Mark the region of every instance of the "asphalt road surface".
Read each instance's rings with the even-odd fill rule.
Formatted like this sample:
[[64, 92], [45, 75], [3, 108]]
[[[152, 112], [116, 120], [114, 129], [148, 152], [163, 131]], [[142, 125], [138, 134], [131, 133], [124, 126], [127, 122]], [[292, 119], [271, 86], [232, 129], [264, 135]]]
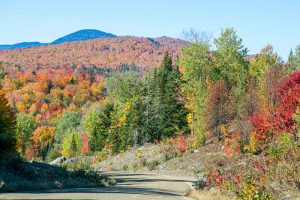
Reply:
[[111, 173], [109, 174], [117, 179], [117, 184], [114, 186], [99, 188], [83, 188], [55, 190], [47, 190], [30, 192], [12, 193], [4, 193], [0, 194], [0, 199], [69, 199], [67, 200], [76, 199], [85, 199], [89, 200], [93, 199], [110, 200], [184, 200], [188, 199], [185, 195], [190, 188], [190, 180], [179, 178], [175, 178], [167, 176], [154, 174], [134, 173], [123, 173], [119, 172], [117, 173]]

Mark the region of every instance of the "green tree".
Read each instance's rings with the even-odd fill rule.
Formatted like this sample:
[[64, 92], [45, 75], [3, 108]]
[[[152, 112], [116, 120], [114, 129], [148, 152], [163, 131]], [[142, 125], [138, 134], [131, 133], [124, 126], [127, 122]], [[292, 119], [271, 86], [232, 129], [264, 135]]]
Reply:
[[233, 28], [227, 28], [224, 30], [222, 30], [221, 36], [213, 41], [216, 47], [215, 56], [216, 61], [215, 61], [212, 73], [211, 74], [211, 80], [214, 81], [219, 80], [224, 81], [232, 96], [233, 101], [232, 103], [236, 104], [235, 118], [241, 118], [243, 115], [245, 110], [244, 99], [244, 95], [247, 83], [248, 72], [249, 64], [247, 58], [247, 54], [248, 50], [242, 44], [242, 39], [238, 37], [236, 33]]
[[62, 153], [62, 144], [66, 137], [69, 132], [74, 132], [78, 131], [80, 125], [81, 119], [81, 114], [78, 112], [71, 111], [73, 112], [64, 112], [64, 113], [55, 123], [55, 127], [56, 127], [54, 136], [54, 140], [49, 146], [49, 150], [47, 154], [47, 159], [51, 159], [54, 156], [56, 156]]
[[143, 127], [143, 124], [136, 124], [136, 120], [132, 120], [133, 113], [137, 113], [132, 109], [135, 109], [134, 105], [136, 100], [140, 98], [142, 94], [142, 86], [139, 77], [138, 73], [134, 72], [126, 72], [119, 74], [115, 74], [105, 83], [105, 87], [109, 95], [107, 100], [113, 103], [113, 109], [111, 109], [111, 127], [109, 130], [108, 143], [112, 144], [113, 151], [116, 152], [127, 149], [127, 145], [133, 145], [133, 135], [136, 131], [132, 131], [132, 127]]
[[162, 118], [161, 116], [162, 124], [162, 133], [164, 137], [168, 137], [173, 136], [177, 132], [181, 131], [183, 132], [187, 131], [187, 121], [186, 119], [187, 111], [184, 107], [184, 104], [178, 100], [181, 74], [179, 72], [178, 66], [172, 64], [172, 60], [168, 53], [166, 53], [163, 60], [160, 68], [158, 72], [158, 85], [160, 92], [159, 94], [162, 94], [162, 105], [161, 110]]
[[179, 94], [180, 79], [180, 75], [178, 67], [172, 64], [172, 60], [168, 53], [165, 53], [163, 60], [160, 67], [157, 71], [155, 70], [152, 76], [153, 80], [150, 81], [151, 85], [150, 92], [150, 101], [149, 103], [150, 107], [149, 111], [153, 114], [149, 116], [149, 120], [150, 130], [152, 140], [160, 140], [164, 137], [168, 137], [173, 136], [178, 132], [182, 131], [183, 132], [187, 131], [187, 118], [186, 120], [187, 111], [184, 107], [183, 103], [178, 100]]
[[69, 130], [66, 134], [63, 140], [62, 145], [62, 154], [63, 156], [72, 157], [79, 155], [79, 151], [81, 148], [81, 143], [80, 136], [78, 132], [72, 132], [69, 128]]
[[[254, 101], [255, 106], [261, 105], [257, 108], [249, 109], [254, 110], [258, 112], [267, 113], [268, 107], [275, 103], [269, 98], [270, 90], [269, 86], [268, 81], [271, 77], [265, 77], [272, 71], [274, 72], [272, 68], [275, 68], [279, 66], [283, 63], [281, 59], [275, 51], [274, 53], [273, 47], [270, 45], [265, 46], [260, 52], [250, 63], [249, 71], [249, 75], [248, 79], [253, 82], [247, 86], [248, 91], [247, 102], [250, 102], [250, 97], [252, 102], [251, 101], [250, 106]], [[248, 112], [248, 116], [252, 116], [253, 112]]]
[[126, 149], [127, 145], [140, 145], [146, 142], [148, 142], [147, 140], [147, 136], [144, 131], [145, 127], [144, 120], [144, 105], [142, 101], [140, 96], [137, 97], [132, 99], [131, 99], [130, 103], [126, 104], [130, 107], [128, 110], [124, 124], [123, 124], [121, 129], [120, 129], [122, 132], [119, 137], [120, 137], [120, 146], [122, 150]]
[[190, 34], [188, 34], [193, 36], [193, 38], [188, 40], [191, 42], [182, 51], [182, 55], [180, 59], [180, 65], [182, 73], [182, 78], [183, 82], [182, 84], [181, 91], [186, 101], [186, 106], [189, 110], [188, 120], [190, 128], [194, 137], [194, 146], [197, 147], [201, 145], [205, 144], [205, 127], [206, 117], [205, 113], [207, 102], [207, 84], [211, 75], [212, 65], [212, 53], [210, 53], [210, 44], [208, 39], [206, 39], [207, 37], [202, 38], [198, 38], [199, 36], [193, 32]]
[[298, 45], [297, 47], [296, 45], [295, 52], [294, 54], [292, 50], [291, 49], [288, 59], [288, 64], [294, 67], [296, 67], [297, 71], [298, 70], [300, 69], [300, 45]]
[[84, 128], [90, 139], [89, 144], [91, 150], [94, 151], [101, 151], [105, 144], [107, 140], [109, 129], [111, 125], [111, 114], [113, 110], [112, 104], [106, 104], [102, 109], [99, 107], [92, 107], [88, 112], [84, 121]]
[[153, 142], [153, 141], [158, 139], [159, 134], [159, 130], [161, 119], [160, 121], [161, 96], [160, 91], [158, 89], [158, 83], [157, 85], [158, 75], [156, 67], [152, 72], [150, 72], [146, 78], [145, 78], [143, 86], [143, 95], [142, 100], [145, 107], [144, 114], [144, 118], [143, 116], [144, 121], [145, 139], [149, 142]]
[[67, 132], [69, 130], [76, 130], [80, 124], [81, 118], [81, 116], [79, 112], [75, 112], [74, 111], [70, 112], [65, 112], [61, 117], [56, 123], [55, 139], [57, 142], [61, 141], [64, 136]]
[[123, 72], [125, 73], [115, 74], [111, 77], [105, 82], [105, 87], [109, 96], [110, 100], [118, 104], [124, 104], [128, 101], [127, 100], [139, 94], [141, 85], [140, 84], [139, 80], [139, 76], [137, 72]]
[[254, 77], [259, 80], [262, 77], [266, 70], [267, 70], [271, 67], [275, 66], [276, 65], [282, 64], [282, 60], [274, 50], [272, 45], [267, 45], [267, 46], [263, 48], [257, 56], [250, 62], [249, 73]]
[[20, 143], [22, 143], [22, 144], [19, 148], [21, 154], [24, 154], [26, 147], [28, 147], [31, 143], [30, 139], [32, 136], [32, 134], [37, 127], [37, 123], [35, 121], [35, 117], [30, 114], [19, 113], [17, 114], [16, 123], [16, 128], [17, 138]]

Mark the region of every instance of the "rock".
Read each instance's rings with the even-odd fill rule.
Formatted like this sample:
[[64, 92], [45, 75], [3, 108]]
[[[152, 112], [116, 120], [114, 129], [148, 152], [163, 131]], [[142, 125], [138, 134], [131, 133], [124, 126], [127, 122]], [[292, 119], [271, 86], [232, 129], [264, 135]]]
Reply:
[[199, 153], [199, 150], [197, 149], [193, 151], [195, 152], [193, 153]]
[[65, 157], [59, 157], [49, 163], [51, 165], [59, 165], [63, 163], [63, 162], [67, 160], [67, 158]]
[[5, 182], [1, 180], [0, 181], [0, 188], [2, 188], [5, 184]]

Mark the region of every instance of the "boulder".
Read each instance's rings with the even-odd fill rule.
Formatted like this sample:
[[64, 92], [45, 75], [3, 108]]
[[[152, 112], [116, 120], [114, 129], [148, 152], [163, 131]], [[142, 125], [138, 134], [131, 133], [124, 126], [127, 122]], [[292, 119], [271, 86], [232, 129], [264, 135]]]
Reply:
[[67, 158], [65, 157], [59, 157], [49, 163], [51, 165], [59, 165], [63, 163], [63, 162], [67, 160]]

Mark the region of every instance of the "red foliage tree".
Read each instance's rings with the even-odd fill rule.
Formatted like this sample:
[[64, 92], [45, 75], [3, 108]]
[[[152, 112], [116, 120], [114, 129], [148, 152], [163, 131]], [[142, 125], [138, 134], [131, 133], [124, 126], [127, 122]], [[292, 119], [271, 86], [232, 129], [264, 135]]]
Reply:
[[265, 115], [261, 114], [261, 115], [254, 113], [250, 119], [250, 123], [254, 126], [253, 131], [257, 134], [257, 138], [261, 140], [267, 139], [269, 133], [273, 133], [275, 136], [280, 134], [284, 132], [292, 133], [296, 137], [295, 123], [296, 123], [293, 119], [293, 115], [294, 115], [299, 104], [300, 94], [300, 70], [290, 75], [285, 80], [276, 91], [277, 97], [276, 102], [277, 100], [278, 106], [274, 110], [270, 112], [270, 115]]
[[215, 81], [217, 82], [211, 84], [208, 88], [208, 95], [206, 111], [206, 129], [211, 132], [216, 136], [218, 136], [219, 140], [221, 139], [221, 134], [220, 125], [225, 124], [227, 124], [231, 119], [232, 121], [233, 111], [234, 109], [232, 105], [233, 103], [230, 98], [230, 95], [229, 90], [223, 81]]
[[82, 150], [81, 151], [83, 154], [89, 151], [89, 142], [88, 137], [86, 133], [82, 132], [81, 137], [82, 142], [83, 146], [82, 144]]

